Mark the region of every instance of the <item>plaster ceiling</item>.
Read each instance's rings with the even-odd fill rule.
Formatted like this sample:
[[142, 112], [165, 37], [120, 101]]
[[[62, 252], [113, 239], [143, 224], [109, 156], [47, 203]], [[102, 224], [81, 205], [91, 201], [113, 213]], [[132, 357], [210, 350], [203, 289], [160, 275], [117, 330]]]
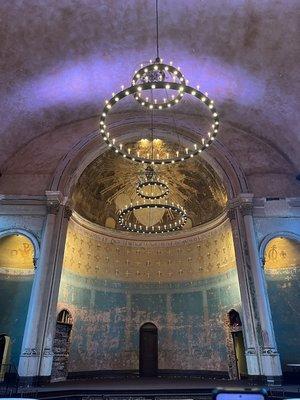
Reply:
[[[86, 219], [97, 224], [111, 228], [119, 228], [116, 224], [118, 210], [131, 202], [142, 201], [136, 194], [136, 183], [143, 174], [145, 167], [141, 164], [125, 160], [112, 151], [107, 151], [91, 163], [81, 175], [73, 192], [72, 202], [75, 210]], [[168, 202], [182, 205], [187, 210], [188, 220], [185, 229], [205, 223], [219, 216], [225, 209], [227, 198], [226, 191], [220, 179], [208, 163], [197, 157], [181, 163], [170, 166], [165, 165], [156, 167], [159, 178], [166, 181], [170, 190], [168, 197]], [[163, 221], [166, 216], [161, 210], [154, 210], [150, 211], [145, 209], [135, 213], [136, 223], [143, 223], [149, 225]]]
[[[43, 0], [2, 0], [0, 4], [1, 70], [0, 94], [1, 98], [0, 117], [0, 161], [1, 171], [6, 169], [15, 152], [46, 132], [70, 123], [99, 115], [104, 99], [123, 84], [129, 83], [133, 72], [139, 64], [155, 56], [154, 27], [155, 17], [153, 0], [138, 1], [120, 0], [64, 0], [47, 2]], [[294, 168], [294, 174], [299, 173], [300, 159], [299, 118], [297, 114], [299, 95], [299, 56], [298, 41], [300, 4], [298, 0], [246, 0], [183, 1], [165, 0], [160, 2], [160, 38], [161, 56], [166, 60], [173, 60], [176, 65], [180, 65], [192, 85], [201, 84], [201, 88], [214, 99], [227, 130], [238, 130], [241, 137], [246, 138], [250, 147], [254, 140], [260, 139], [260, 148], [271, 146]], [[44, 148], [49, 150], [53, 144], [50, 135]], [[221, 126], [220, 141], [226, 139]], [[226, 144], [230, 146], [234, 136]]]

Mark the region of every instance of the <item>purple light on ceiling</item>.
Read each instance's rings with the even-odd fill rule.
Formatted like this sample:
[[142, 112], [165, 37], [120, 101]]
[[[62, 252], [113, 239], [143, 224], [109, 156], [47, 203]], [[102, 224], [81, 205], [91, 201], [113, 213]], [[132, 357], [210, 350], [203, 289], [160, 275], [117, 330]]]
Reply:
[[[60, 105], [76, 106], [99, 103], [99, 111], [105, 98], [110, 98], [112, 92], [119, 92], [121, 84], [129, 86], [134, 69], [138, 68], [140, 62], [145, 62], [146, 57], [140, 53], [132, 53], [128, 54], [119, 54], [116, 58], [108, 57], [101, 59], [97, 54], [78, 61], [71, 61], [30, 81], [23, 87], [22, 95], [27, 97], [25, 103], [28, 110], [35, 111], [41, 108], [49, 108]], [[173, 60], [175, 66], [180, 65], [182, 71], [192, 86], [200, 85], [200, 91], [208, 92], [210, 97], [220, 104], [224, 101], [232, 101], [241, 105], [245, 106], [254, 104], [264, 96], [265, 88], [264, 81], [254, 76], [238, 65], [227, 64], [216, 58], [206, 57], [200, 59], [180, 51], [176, 53], [173, 48]], [[168, 58], [164, 57], [164, 62], [169, 62]]]

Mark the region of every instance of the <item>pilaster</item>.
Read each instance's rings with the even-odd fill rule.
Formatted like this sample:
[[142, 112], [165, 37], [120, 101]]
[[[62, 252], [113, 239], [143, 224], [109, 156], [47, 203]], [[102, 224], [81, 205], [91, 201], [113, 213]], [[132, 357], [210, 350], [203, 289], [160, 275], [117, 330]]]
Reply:
[[228, 211], [228, 216], [230, 220], [232, 228], [233, 240], [235, 249], [237, 268], [243, 312], [242, 318], [243, 324], [243, 331], [245, 342], [245, 355], [247, 364], [248, 374], [254, 376], [262, 375], [259, 352], [259, 343], [256, 325], [256, 319], [253, 301], [253, 286], [251, 283], [251, 277], [249, 274], [250, 265], [246, 254], [244, 233], [241, 228], [241, 218], [235, 203], [234, 205], [230, 204]]
[[19, 375], [22, 377], [31, 377], [50, 376], [53, 356], [52, 347], [56, 321], [56, 309], [61, 272], [67, 226], [70, 212], [60, 192], [46, 192], [47, 203], [46, 206], [47, 213], [45, 220], [42, 238], [40, 257], [38, 261], [37, 268], [32, 290], [24, 334], [21, 355], [19, 365]]
[[277, 349], [264, 275], [261, 261], [259, 255], [255, 233], [252, 213], [253, 213], [253, 194], [241, 194], [239, 197], [230, 202], [228, 215], [231, 221], [234, 234], [234, 240], [237, 256], [237, 262], [244, 316], [244, 322], [251, 327], [251, 335], [245, 331], [246, 343], [246, 356], [248, 368], [252, 363], [255, 356], [260, 370], [260, 374], [266, 376], [272, 383], [272, 377], [277, 377], [282, 375], [279, 355]]

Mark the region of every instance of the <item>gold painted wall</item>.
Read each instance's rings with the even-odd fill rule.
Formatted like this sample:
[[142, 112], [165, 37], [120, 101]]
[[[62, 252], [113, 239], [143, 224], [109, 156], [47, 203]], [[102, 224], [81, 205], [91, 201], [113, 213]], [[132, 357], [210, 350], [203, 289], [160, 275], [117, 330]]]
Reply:
[[33, 269], [33, 265], [34, 249], [32, 244], [30, 240], [26, 237], [22, 235], [11, 235], [0, 239], [0, 268], [28, 269]]
[[102, 240], [100, 235], [96, 235], [72, 221], [70, 221], [68, 230], [64, 260], [64, 267], [77, 274], [90, 277], [94, 276], [99, 278], [130, 282], [171, 282], [192, 281], [225, 273], [236, 265], [230, 222], [226, 222], [211, 232], [203, 234], [195, 241], [184, 240], [168, 247], [166, 244], [148, 247], [134, 245], [109, 243]]
[[265, 270], [276, 270], [284, 268], [289, 268], [300, 267], [300, 243], [290, 239], [278, 237], [271, 240], [266, 247], [265, 254]]

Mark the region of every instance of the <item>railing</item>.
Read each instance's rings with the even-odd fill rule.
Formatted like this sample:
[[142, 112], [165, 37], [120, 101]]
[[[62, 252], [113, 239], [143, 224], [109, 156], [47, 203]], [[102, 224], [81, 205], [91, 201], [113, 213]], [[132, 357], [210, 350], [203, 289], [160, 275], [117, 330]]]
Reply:
[[19, 376], [16, 367], [12, 364], [0, 364], [0, 392], [1, 396], [11, 397], [11, 396], [15, 395], [18, 391], [19, 380]]

